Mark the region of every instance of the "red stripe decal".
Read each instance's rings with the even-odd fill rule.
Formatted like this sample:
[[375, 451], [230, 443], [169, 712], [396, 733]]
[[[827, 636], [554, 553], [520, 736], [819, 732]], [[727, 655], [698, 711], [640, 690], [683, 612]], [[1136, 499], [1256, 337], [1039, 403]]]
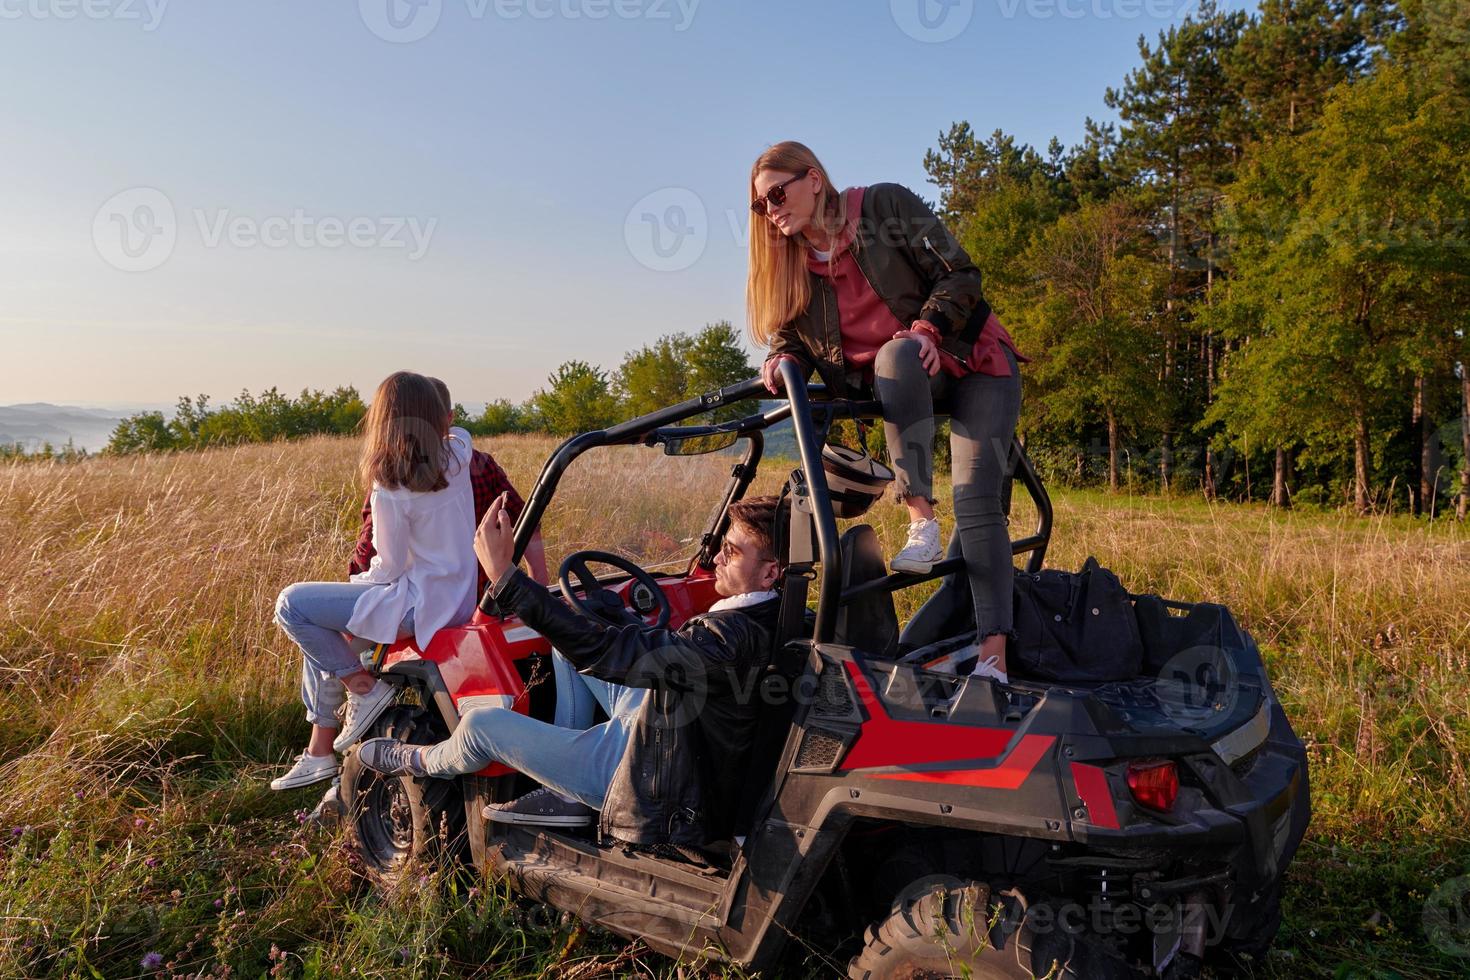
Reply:
[[1119, 829], [1120, 826], [1105, 771], [1099, 767], [1073, 762], [1070, 767], [1079, 798], [1086, 807], [1089, 819], [1094, 826], [1107, 829]]
[[[856, 662], [848, 661], [845, 665], [867, 716], [856, 741], [841, 763], [847, 770], [988, 759], [1003, 755], [1014, 734], [1008, 729], [957, 725], [946, 721], [912, 721], [892, 719]], [[1013, 789], [1019, 786], [1056, 739], [1051, 735], [1029, 735], [1024, 737], [1006, 760], [993, 768], [970, 768], [923, 772], [871, 773], [876, 778], [969, 785], [983, 787]]]
[[1031, 773], [1039, 761], [1050, 749], [1056, 738], [1049, 735], [1026, 735], [1001, 765], [990, 768], [871, 774], [876, 778], [1011, 790], [1017, 789]]

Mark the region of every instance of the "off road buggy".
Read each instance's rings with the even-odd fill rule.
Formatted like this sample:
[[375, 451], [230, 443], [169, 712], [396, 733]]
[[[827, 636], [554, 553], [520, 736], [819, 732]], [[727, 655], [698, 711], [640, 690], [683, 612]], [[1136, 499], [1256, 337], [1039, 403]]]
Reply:
[[[733, 386], [564, 442], [546, 462], [517, 526], [518, 559], [573, 461], [600, 446], [646, 446], [676, 455], [732, 447], [730, 485], [683, 572], [656, 575], [616, 555], [578, 552], [562, 565], [562, 596], [587, 615], [679, 624], [715, 602], [711, 566], [728, 523], [724, 508], [747, 492], [761, 462], [768, 429], [790, 419], [798, 460], [786, 486], [793, 499], [793, 559], [785, 580], [782, 633], [760, 686], [763, 719], [749, 772], [729, 774], [743, 785], [741, 834], [703, 864], [586, 835], [486, 822], [481, 808], [534, 788], [525, 778], [499, 765], [455, 781], [379, 777], [349, 752], [341, 778], [346, 814], [366, 863], [386, 873], [449, 845], [462, 847], [479, 870], [506, 876], [520, 893], [677, 958], [705, 957], [763, 970], [776, 965], [793, 941], [862, 977], [1177, 977], [1264, 953], [1278, 928], [1283, 874], [1305, 832], [1309, 816], [1307, 758], [1270, 686], [1255, 643], [1220, 605], [1124, 595], [1141, 647], [1137, 676], [1101, 681], [1028, 679], [1014, 658], [1009, 685], [922, 667], [965, 629], [963, 609], [922, 609], [899, 637], [885, 635], [896, 591], [962, 573], [960, 559], [943, 560], [927, 575], [887, 574], [860, 560], [874, 540], [864, 525], [840, 531], [821, 455], [832, 420], [878, 418], [878, 404], [831, 397], [783, 365], [786, 399], [773, 405], [757, 380]], [[441, 630], [424, 651], [406, 640], [377, 652], [377, 671], [403, 688], [399, 703], [379, 718], [375, 733], [423, 744], [445, 738], [470, 708], [491, 703], [549, 719], [553, 707], [547, 641], [485, 600], [470, 624]], [[1008, 463], [1036, 507], [1037, 529], [1012, 545], [1027, 560], [1017, 582], [1059, 574], [1042, 568], [1053, 522], [1049, 497], [1018, 443]], [[739, 403], [752, 413], [723, 423], [682, 424]], [[594, 559], [620, 566], [619, 576], [596, 580], [585, 567]]]

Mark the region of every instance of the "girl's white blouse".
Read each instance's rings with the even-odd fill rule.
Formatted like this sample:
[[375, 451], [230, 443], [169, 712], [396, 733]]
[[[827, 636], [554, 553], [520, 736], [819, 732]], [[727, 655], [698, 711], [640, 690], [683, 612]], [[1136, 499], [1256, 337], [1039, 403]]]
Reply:
[[474, 507], [470, 474], [471, 440], [468, 431], [454, 426], [445, 441], [451, 457], [446, 466], [447, 488], [431, 492], [412, 491], [406, 488], [387, 489], [375, 484], [370, 495], [375, 553], [367, 570], [350, 576], [350, 581], [381, 586], [365, 591], [357, 600], [347, 627], [348, 633], [379, 643], [396, 641], [400, 624], [410, 610], [414, 612], [414, 639], [422, 651], [440, 628], [466, 622], [473, 614], [478, 563], [473, 549]]

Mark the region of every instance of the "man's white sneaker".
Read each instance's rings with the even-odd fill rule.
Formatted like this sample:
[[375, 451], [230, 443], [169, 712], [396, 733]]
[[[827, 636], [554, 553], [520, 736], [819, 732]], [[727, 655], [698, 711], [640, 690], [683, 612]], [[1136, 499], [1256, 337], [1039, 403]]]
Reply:
[[378, 679], [370, 691], [363, 695], [348, 694], [342, 728], [333, 743], [334, 750], [341, 753], [357, 742], [371, 727], [383, 710], [392, 703], [396, 695], [396, 687]]
[[335, 755], [315, 756], [303, 752], [296, 760], [292, 768], [285, 774], [271, 781], [270, 788], [277, 791], [301, 787], [331, 779], [337, 775], [339, 766]]
[[896, 572], [927, 573], [943, 556], [943, 550], [940, 545], [938, 520], [930, 518], [918, 520], [909, 524], [906, 545], [890, 560], [890, 567]]

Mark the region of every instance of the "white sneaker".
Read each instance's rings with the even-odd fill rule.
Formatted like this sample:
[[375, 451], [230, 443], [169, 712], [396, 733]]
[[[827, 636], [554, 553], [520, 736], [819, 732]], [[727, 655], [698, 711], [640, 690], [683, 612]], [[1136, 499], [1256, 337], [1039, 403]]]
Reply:
[[1002, 684], [1008, 684], [1008, 673], [995, 665], [999, 662], [999, 655], [993, 655], [985, 659], [978, 661], [971, 672], [972, 676], [986, 677]]
[[370, 691], [364, 695], [348, 694], [342, 727], [333, 744], [334, 751], [342, 752], [357, 742], [371, 727], [383, 710], [395, 700], [396, 688], [379, 679]]
[[297, 759], [292, 768], [285, 774], [271, 781], [270, 788], [277, 791], [286, 790], [305, 786], [333, 778], [337, 775], [339, 766], [335, 755], [315, 756], [303, 752]]
[[890, 567], [896, 572], [927, 573], [943, 556], [943, 551], [939, 539], [939, 525], [937, 520], [932, 518], [913, 521], [908, 528], [908, 536], [905, 545], [890, 561]]

